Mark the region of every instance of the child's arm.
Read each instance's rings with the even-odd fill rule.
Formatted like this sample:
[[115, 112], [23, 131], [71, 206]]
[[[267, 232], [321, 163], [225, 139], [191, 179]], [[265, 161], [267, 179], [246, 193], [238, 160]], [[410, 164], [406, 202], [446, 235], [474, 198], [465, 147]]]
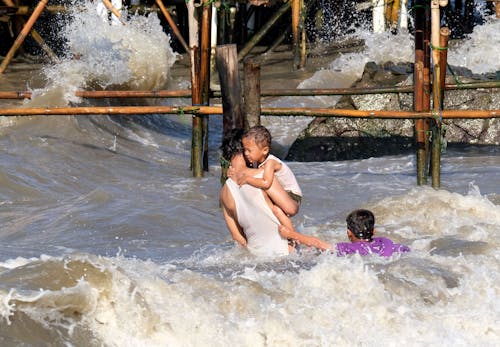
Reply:
[[285, 215], [281, 209], [276, 206], [274, 206], [272, 210], [278, 219], [281, 225], [277, 226], [282, 237], [296, 241], [307, 246], [317, 248], [321, 250], [329, 250], [333, 249], [331, 244], [315, 237], [302, 234], [296, 231], [293, 226], [289, 217]]
[[302, 234], [283, 225], [280, 225], [278, 228], [281, 235], [285, 238], [297, 241], [302, 244], [322, 250], [332, 250], [332, 245], [329, 243], [313, 236], [306, 235]]
[[246, 183], [255, 187], [266, 190], [270, 188], [273, 182], [274, 178], [275, 171], [279, 170], [281, 164], [273, 160], [268, 160], [263, 166], [263, 178], [257, 178], [252, 175], [245, 175], [244, 180], [245, 181], [239, 185]]
[[240, 186], [246, 183], [247, 183], [247, 178], [256, 175], [259, 171], [263, 170], [259, 168], [246, 168], [237, 170], [231, 166], [230, 166], [227, 173], [228, 177], [232, 179], [234, 181]]

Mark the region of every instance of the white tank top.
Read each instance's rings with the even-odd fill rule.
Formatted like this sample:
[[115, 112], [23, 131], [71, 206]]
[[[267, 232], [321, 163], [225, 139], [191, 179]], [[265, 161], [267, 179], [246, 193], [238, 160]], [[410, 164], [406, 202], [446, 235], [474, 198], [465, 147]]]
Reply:
[[279, 222], [266, 201], [264, 197], [261, 189], [245, 184], [240, 187], [231, 179], [227, 179], [226, 183], [230, 190], [235, 202], [238, 222], [242, 228], [247, 238], [247, 247], [251, 253], [261, 256], [278, 256], [289, 255], [288, 241], [280, 236], [278, 228]]
[[275, 156], [271, 154], [269, 154], [265, 161], [258, 166], [260, 167], [267, 161], [271, 159], [281, 163], [281, 169], [275, 172], [275, 176], [281, 185], [285, 190], [285, 191], [289, 191], [299, 196], [302, 196], [302, 192], [300, 187], [297, 181], [295, 176], [289, 167], [281, 160]]

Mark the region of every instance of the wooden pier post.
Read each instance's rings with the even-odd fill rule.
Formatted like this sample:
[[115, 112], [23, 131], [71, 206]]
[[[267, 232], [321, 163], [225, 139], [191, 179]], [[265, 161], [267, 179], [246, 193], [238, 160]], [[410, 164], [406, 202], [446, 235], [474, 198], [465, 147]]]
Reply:
[[436, 189], [440, 188], [440, 170], [441, 148], [442, 126], [442, 98], [441, 75], [446, 72], [441, 70], [441, 65], [440, 60], [441, 56], [440, 47], [441, 38], [440, 19], [440, 5], [445, 6], [448, 2], [445, 0], [431, 0], [431, 33], [432, 55], [433, 79], [433, 109], [434, 117], [432, 129], [431, 171], [432, 181], [432, 187]]
[[[191, 75], [192, 105], [195, 106], [199, 106], [201, 102], [200, 64], [201, 65], [199, 44], [199, 19], [198, 8], [194, 6], [194, 1], [190, 0], [186, 4], [188, 10], [190, 58], [191, 62]], [[191, 169], [194, 177], [203, 177], [202, 163], [203, 143], [203, 131], [202, 116], [197, 114], [192, 116], [192, 134], [191, 157]]]
[[305, 64], [306, 55], [305, 28], [305, 9], [304, 0], [292, 0], [292, 35], [293, 43], [294, 65], [294, 69], [300, 69], [304, 68]]
[[[425, 24], [424, 29], [424, 84], [423, 99], [424, 111], [431, 111], [431, 48], [430, 50], [431, 42], [431, 23], [430, 4], [424, 0], [423, 3], [425, 13], [424, 16], [424, 20]], [[430, 133], [431, 120], [429, 119], [424, 120], [425, 136], [426, 166], [428, 171], [426, 175], [430, 175], [430, 143], [431, 131]]]
[[449, 37], [450, 31], [447, 27], [440, 28], [439, 47], [439, 52], [440, 56], [439, 63], [440, 78], [439, 85], [439, 93], [440, 107], [442, 111], [444, 104], [444, 93], [446, 80], [447, 64], [448, 41]]
[[297, 55], [298, 57], [299, 45], [299, 29], [300, 7], [300, 0], [291, 0], [291, 7], [292, 29], [292, 43], [294, 55], [294, 59]]
[[[211, 28], [212, 18], [212, 5], [210, 0], [203, 0], [202, 4], [201, 37], [200, 51], [201, 55], [200, 79], [201, 105], [208, 106], [210, 99], [210, 82], [211, 60], [211, 42], [212, 44], [211, 36], [212, 32]], [[202, 162], [204, 171], [208, 171], [209, 166], [208, 159], [208, 140], [209, 134], [208, 127], [209, 115], [205, 115], [202, 117], [203, 137], [203, 151]]]
[[[415, 11], [415, 53], [414, 76], [414, 111], [422, 111], [426, 110], [425, 99], [425, 80], [424, 76], [425, 58], [425, 14], [424, 1], [421, 0], [416, 2]], [[415, 135], [417, 147], [417, 184], [422, 185], [427, 183], [428, 159], [428, 138], [427, 131], [428, 127], [426, 119], [419, 119], [415, 121]]]
[[223, 131], [222, 136], [225, 137], [232, 128], [243, 128], [244, 126], [241, 103], [242, 99], [241, 94], [241, 87], [239, 73], [237, 54], [237, 48], [236, 44], [231, 44], [227, 45], [221, 45], [216, 47], [216, 64], [218, 72], [222, 98], [223, 118]]
[[[192, 106], [208, 106], [210, 98], [210, 67], [211, 45], [211, 19], [212, 7], [209, 0], [203, 0], [200, 13], [200, 7], [194, 5], [194, 0], [187, 1], [190, 33], [189, 37], [191, 64]], [[208, 115], [200, 114], [194, 114], [192, 121], [192, 142], [191, 167], [194, 177], [203, 177], [203, 171], [208, 171]], [[201, 15], [201, 23], [199, 20]]]
[[260, 64], [247, 58], [244, 63], [244, 102], [243, 106], [244, 122], [245, 128], [249, 128], [256, 125], [260, 125], [261, 103], [260, 73]]

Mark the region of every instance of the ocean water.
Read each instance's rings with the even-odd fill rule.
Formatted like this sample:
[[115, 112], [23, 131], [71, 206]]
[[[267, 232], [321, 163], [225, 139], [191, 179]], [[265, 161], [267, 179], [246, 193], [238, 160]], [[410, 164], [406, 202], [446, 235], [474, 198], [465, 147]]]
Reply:
[[[441, 190], [416, 185], [415, 155], [406, 155], [337, 162], [306, 163], [290, 162], [304, 193], [304, 203], [293, 221], [299, 230], [335, 243], [346, 240], [345, 217], [354, 208], [369, 208], [375, 212], [378, 233], [410, 246], [410, 253], [388, 259], [355, 256], [342, 258], [309, 250], [280, 259], [257, 259], [234, 245], [224, 223], [218, 201], [220, 169], [218, 164], [221, 126], [218, 116], [210, 117], [210, 170], [200, 180], [190, 177], [190, 116], [155, 115], [133, 117], [85, 116], [0, 118], [0, 345], [5, 346], [467, 346], [498, 346], [500, 342], [500, 257], [498, 236], [500, 228], [500, 149], [496, 147], [469, 147], [447, 150], [442, 157]], [[34, 97], [24, 105], [56, 106], [91, 103], [73, 98], [75, 88], [185, 88], [190, 83], [177, 69], [178, 62], [156, 17], [131, 17], [126, 27], [113, 27], [94, 19], [91, 3], [66, 26], [70, 52], [61, 65], [33, 68], [32, 64], [15, 63], [0, 80], [1, 90], [32, 89]], [[368, 43], [364, 52], [336, 56], [297, 87], [345, 87], [358, 77], [367, 61], [413, 61], [411, 35], [356, 33]], [[462, 65], [480, 73], [500, 71], [498, 55], [491, 47], [498, 46], [499, 20], [492, 19], [479, 29], [483, 34], [464, 40], [449, 56], [451, 64]], [[311, 119], [270, 117], [262, 120], [271, 130], [278, 145], [285, 149]], [[265, 101], [270, 105], [324, 105], [332, 102], [332, 98], [282, 98]], [[470, 56], [484, 46], [484, 55]], [[73, 53], [81, 54], [80, 60], [69, 59]], [[163, 100], [176, 105], [186, 100]], [[3, 108], [13, 101], [0, 101]]]

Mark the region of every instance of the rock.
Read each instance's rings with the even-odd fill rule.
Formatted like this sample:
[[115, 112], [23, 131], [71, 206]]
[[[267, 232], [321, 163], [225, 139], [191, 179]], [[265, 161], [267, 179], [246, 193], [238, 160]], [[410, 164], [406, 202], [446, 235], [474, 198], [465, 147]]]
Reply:
[[[414, 151], [414, 121], [394, 119], [368, 119], [325, 117], [316, 117], [299, 136], [289, 150], [286, 160], [297, 161], [324, 161], [358, 159], [380, 156], [402, 154]], [[500, 119], [469, 119], [443, 120], [445, 136], [448, 146], [469, 144], [492, 145], [500, 145]], [[359, 88], [382, 87], [413, 84], [413, 64], [407, 63], [394, 64], [390, 62], [380, 65], [370, 62], [365, 65], [362, 77], [352, 85]], [[413, 93], [393, 94], [374, 94], [343, 96], [334, 107], [340, 109], [379, 110], [413, 110]], [[500, 109], [500, 89], [486, 89], [450, 90], [445, 92], [444, 109]], [[474, 75], [466, 68], [452, 68], [454, 73], [447, 76], [447, 83], [467, 83], [487, 80], [496, 76], [490, 74], [483, 76]]]

